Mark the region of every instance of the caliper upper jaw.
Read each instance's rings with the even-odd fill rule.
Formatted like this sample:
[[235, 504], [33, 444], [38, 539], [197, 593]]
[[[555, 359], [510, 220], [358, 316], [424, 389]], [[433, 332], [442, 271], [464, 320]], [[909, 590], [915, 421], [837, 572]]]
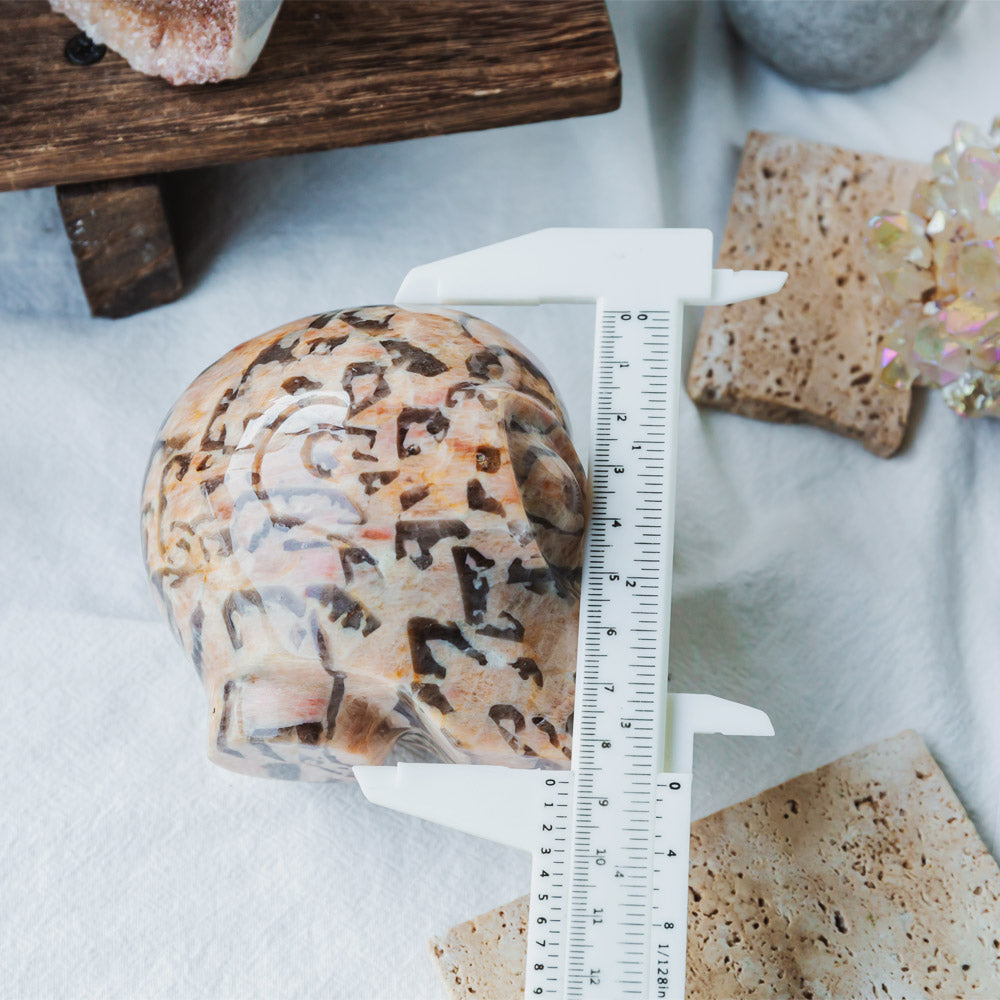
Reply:
[[712, 234], [709, 230], [646, 228], [552, 228], [537, 231], [418, 266], [408, 272], [394, 299], [400, 306], [504, 304], [536, 305], [545, 302], [592, 302], [601, 299], [648, 301], [652, 292], [665, 301], [681, 301], [693, 305], [720, 305], [768, 295], [780, 289], [788, 276], [784, 272], [712, 269]]

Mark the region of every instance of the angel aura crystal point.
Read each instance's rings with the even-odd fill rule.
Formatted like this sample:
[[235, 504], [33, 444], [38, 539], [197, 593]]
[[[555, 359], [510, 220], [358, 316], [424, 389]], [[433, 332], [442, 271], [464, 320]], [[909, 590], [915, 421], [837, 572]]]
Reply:
[[920, 385], [941, 388], [948, 406], [963, 416], [1000, 415], [1000, 118], [995, 120], [989, 136], [967, 122], [956, 125], [951, 144], [935, 153], [932, 163], [932, 178], [916, 184], [908, 211], [888, 212], [871, 218], [865, 240], [866, 252], [885, 295], [899, 307], [899, 319], [879, 337], [877, 366], [881, 382], [896, 389]]
[[876, 217], [870, 224], [871, 232], [867, 244], [869, 254], [877, 269], [877, 275], [884, 292], [894, 301], [900, 304], [913, 300], [921, 300], [925, 292], [934, 286], [933, 258], [930, 241], [925, 232], [925, 220], [911, 212]]

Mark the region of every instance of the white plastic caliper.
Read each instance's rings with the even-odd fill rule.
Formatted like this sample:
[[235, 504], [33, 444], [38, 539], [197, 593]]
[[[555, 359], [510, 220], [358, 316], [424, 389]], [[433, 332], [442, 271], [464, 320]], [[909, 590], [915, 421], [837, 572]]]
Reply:
[[584, 563], [570, 772], [478, 765], [405, 764], [354, 768], [365, 795], [373, 802], [533, 853], [524, 996], [571, 1000], [679, 1000], [684, 996], [693, 735], [697, 734], [774, 735], [764, 712], [704, 694], [666, 694], [683, 305], [730, 303], [777, 292], [787, 278], [783, 272], [712, 270], [712, 233], [702, 229], [545, 229], [416, 268], [404, 279], [396, 301], [409, 304], [538, 304], [544, 302], [597, 302], [597, 315], [589, 464], [591, 508]]

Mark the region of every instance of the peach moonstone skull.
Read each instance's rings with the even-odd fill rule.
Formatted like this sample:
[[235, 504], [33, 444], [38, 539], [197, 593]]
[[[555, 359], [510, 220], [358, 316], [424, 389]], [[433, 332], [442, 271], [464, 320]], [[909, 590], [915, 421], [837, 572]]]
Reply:
[[563, 413], [549, 381], [506, 333], [471, 316], [415, 313], [391, 307], [371, 307], [327, 314], [289, 324], [237, 347], [197, 377], [168, 415], [152, 454], [143, 494], [142, 529], [149, 574], [167, 616], [205, 685], [210, 707], [209, 755], [217, 764], [246, 773], [317, 780], [349, 777], [351, 765], [408, 758], [565, 768], [570, 754], [577, 622], [586, 498], [585, 477], [567, 434]]

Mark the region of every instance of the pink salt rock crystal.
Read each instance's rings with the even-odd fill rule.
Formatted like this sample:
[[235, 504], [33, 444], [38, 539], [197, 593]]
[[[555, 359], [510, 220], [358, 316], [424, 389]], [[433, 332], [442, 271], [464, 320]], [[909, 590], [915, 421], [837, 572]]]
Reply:
[[105, 44], [124, 57], [132, 67], [145, 74], [161, 76], [176, 85], [216, 82], [246, 75], [258, 57], [267, 39], [282, 0], [49, 0], [53, 9], [66, 15], [94, 41]]
[[143, 493], [142, 532], [149, 574], [166, 616], [202, 679], [210, 702], [209, 755], [217, 764], [251, 774], [318, 780], [351, 777], [351, 765], [417, 759], [566, 768], [570, 754], [579, 591], [586, 510], [586, 479], [566, 431], [564, 414], [548, 379], [507, 334], [471, 316], [414, 313], [389, 306], [335, 312], [288, 324], [236, 348], [197, 377], [168, 415], [153, 451]]

